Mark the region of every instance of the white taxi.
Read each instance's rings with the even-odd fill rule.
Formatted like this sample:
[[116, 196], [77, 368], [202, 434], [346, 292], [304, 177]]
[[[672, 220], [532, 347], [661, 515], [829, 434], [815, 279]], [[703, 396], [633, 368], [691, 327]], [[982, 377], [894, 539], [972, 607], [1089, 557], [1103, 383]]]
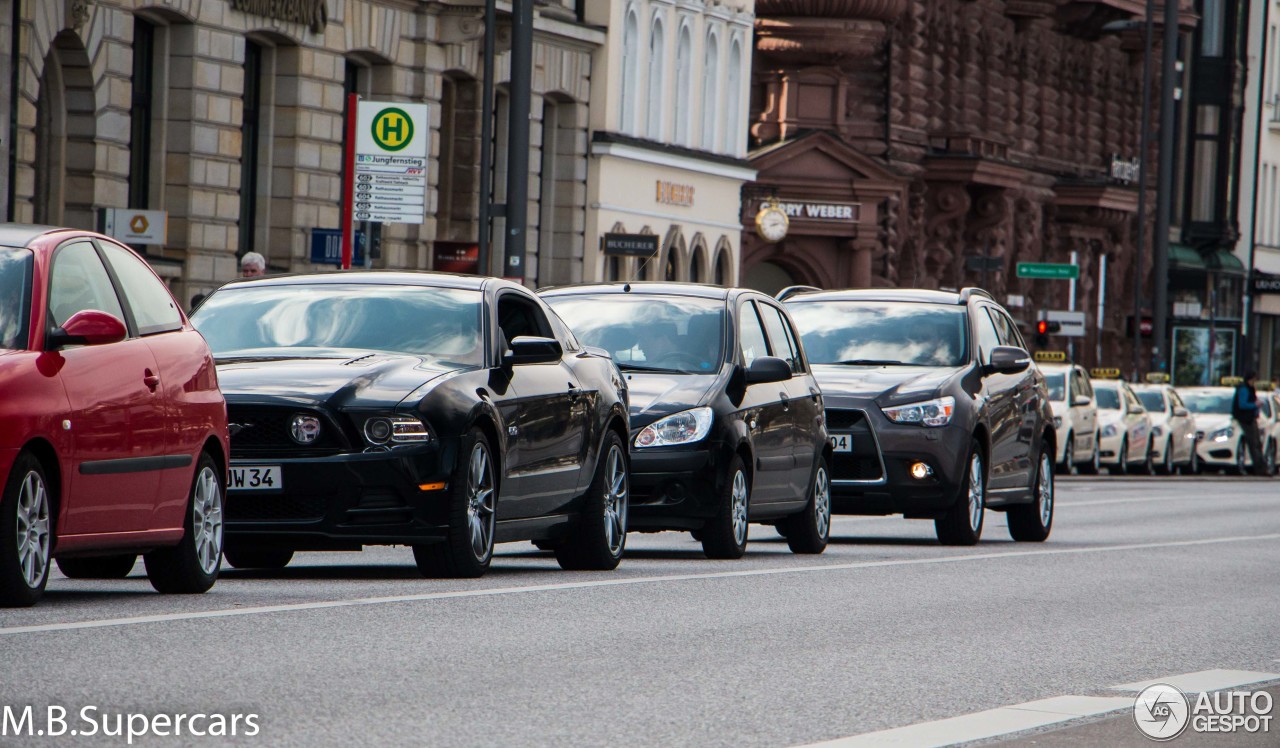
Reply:
[[1097, 474], [1101, 465], [1097, 436], [1097, 411], [1088, 375], [1082, 367], [1066, 362], [1065, 354], [1058, 351], [1040, 351], [1035, 354], [1036, 365], [1045, 377], [1056, 432], [1059, 436], [1055, 460], [1060, 472], [1069, 474], [1077, 466], [1081, 473]]
[[1232, 415], [1232, 401], [1235, 391], [1233, 386], [1204, 386], [1206, 387], [1179, 388], [1178, 392], [1189, 410], [1194, 414], [1197, 427], [1197, 452], [1202, 468], [1230, 470], [1242, 475], [1247, 473], [1252, 462], [1243, 439], [1243, 432]]
[[1153, 472], [1151, 422], [1150, 417], [1129, 385], [1121, 379], [1119, 369], [1092, 369], [1091, 374], [1097, 412], [1099, 439], [1100, 461], [1113, 474], [1123, 474], [1130, 470], [1149, 474]]
[[1196, 446], [1196, 422], [1177, 392], [1169, 383], [1168, 374], [1153, 373], [1148, 375], [1146, 384], [1136, 384], [1131, 387], [1151, 418], [1152, 460], [1161, 474], [1170, 475], [1179, 470], [1185, 474], [1196, 473], [1199, 467]]

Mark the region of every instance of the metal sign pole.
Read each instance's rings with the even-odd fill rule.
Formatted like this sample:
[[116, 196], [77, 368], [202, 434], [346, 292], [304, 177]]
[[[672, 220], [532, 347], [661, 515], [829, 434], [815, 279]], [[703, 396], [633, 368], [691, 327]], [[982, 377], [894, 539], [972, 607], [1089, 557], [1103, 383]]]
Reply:
[[513, 0], [513, 25], [510, 70], [510, 102], [506, 214], [505, 259], [503, 276], [521, 283], [525, 280], [525, 258], [527, 242], [531, 92], [533, 30], [533, 0]]
[[359, 94], [351, 93], [347, 98], [346, 141], [344, 151], [345, 164], [341, 218], [342, 240], [341, 269], [350, 270], [354, 251], [354, 207], [357, 127]]
[[[496, 36], [496, 0], [486, 0], [484, 22], [484, 43], [483, 66], [480, 174], [480, 196], [479, 200], [477, 274], [490, 275], [491, 212], [493, 191], [492, 156], [494, 93], [494, 76]], [[454, 144], [441, 144], [442, 149]]]

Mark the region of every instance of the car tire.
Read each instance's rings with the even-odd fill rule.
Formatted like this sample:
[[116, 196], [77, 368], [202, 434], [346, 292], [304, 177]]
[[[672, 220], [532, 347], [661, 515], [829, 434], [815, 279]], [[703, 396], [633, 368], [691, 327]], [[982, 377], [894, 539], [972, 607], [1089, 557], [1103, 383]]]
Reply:
[[561, 568], [566, 570], [607, 571], [617, 567], [625, 551], [629, 502], [629, 466], [626, 448], [621, 437], [610, 428], [606, 435], [594, 477], [584, 496], [578, 521], [563, 541], [555, 546], [555, 556]]
[[1128, 446], [1127, 436], [1123, 438], [1118, 451], [1118, 462], [1113, 466], [1108, 468], [1109, 475], [1122, 475], [1126, 474], [1128, 466]]
[[1174, 446], [1172, 436], [1164, 446], [1162, 463], [1159, 470], [1160, 475], [1174, 475], [1176, 471], [1176, 466], [1174, 462], [1173, 452]]
[[1235, 475], [1244, 476], [1249, 474], [1249, 468], [1246, 459], [1246, 455], [1248, 448], [1241, 439], [1237, 444], [1235, 452], [1236, 456], [1234, 471]]
[[739, 559], [744, 555], [748, 540], [751, 481], [741, 455], [734, 455], [726, 472], [727, 478], [721, 491], [715, 514], [702, 529], [702, 543], [705, 555], [712, 559]]
[[1203, 471], [1198, 452], [1198, 441], [1193, 441], [1191, 452], [1187, 462], [1182, 469], [1182, 475], [1198, 475]]
[[117, 555], [97, 557], [56, 559], [56, 564], [63, 575], [72, 579], [97, 579], [106, 580], [126, 578], [135, 566], [137, 559], [137, 554], [122, 554]]
[[1265, 476], [1270, 477], [1276, 475], [1277, 461], [1277, 449], [1275, 441], [1270, 441], [1267, 446], [1265, 453]]
[[1141, 468], [1141, 474], [1151, 476], [1156, 474], [1156, 468], [1154, 463], [1153, 448], [1153, 441], [1149, 439], [1144, 453], [1144, 457]]
[[225, 473], [219, 470], [210, 454], [202, 453], [198, 459], [185, 512], [183, 537], [176, 545], [152, 551], [144, 555], [143, 559], [150, 583], [157, 591], [166, 594], [200, 594], [211, 588], [218, 578], [222, 557], [223, 533], [223, 505]]
[[445, 578], [477, 578], [483, 576], [489, 567], [493, 556], [497, 506], [499, 495], [494, 463], [488, 440], [480, 429], [472, 428], [460, 439], [457, 460], [450, 482], [452, 487], [448, 499], [448, 536], [440, 542], [413, 546], [414, 558], [420, 572], [426, 577]]
[[788, 537], [788, 532], [789, 532], [787, 524], [781, 521], [775, 525], [775, 529], [778, 534], [784, 539]]
[[1042, 449], [1038, 467], [1031, 486], [1033, 497], [1032, 503], [1013, 506], [1007, 511], [1007, 523], [1010, 536], [1017, 542], [1043, 542], [1048, 538], [1052, 528], [1055, 488], [1051, 460], [1048, 451]]
[[1100, 452], [1099, 439], [1096, 433], [1093, 447], [1091, 459], [1079, 467], [1080, 474], [1089, 475], [1097, 475], [1101, 473]]
[[224, 559], [229, 566], [238, 569], [283, 569], [289, 564], [294, 555], [294, 551], [290, 550], [270, 549], [248, 549], [232, 547], [224, 548]]
[[785, 534], [790, 550], [796, 554], [820, 554], [826, 549], [829, 539], [831, 523], [831, 507], [830, 480], [825, 457], [819, 456], [805, 509], [778, 523], [779, 527], [785, 527]]
[[1072, 433], [1067, 433], [1064, 449], [1064, 458], [1062, 462], [1058, 467], [1058, 473], [1065, 475], [1071, 475], [1074, 467], [1074, 437]]
[[984, 522], [986, 481], [987, 477], [984, 456], [980, 445], [975, 439], [971, 444], [964, 476], [955, 501], [947, 513], [935, 520], [935, 529], [938, 539], [943, 545], [958, 546], [970, 546], [979, 543]]
[[14, 462], [0, 501], [0, 607], [27, 607], [35, 604], [42, 596], [48, 580], [52, 543], [52, 505], [44, 470], [39, 460], [29, 453], [21, 453]]
[[546, 552], [553, 552], [559, 545], [557, 542], [549, 540], [536, 540], [531, 542], [538, 550]]

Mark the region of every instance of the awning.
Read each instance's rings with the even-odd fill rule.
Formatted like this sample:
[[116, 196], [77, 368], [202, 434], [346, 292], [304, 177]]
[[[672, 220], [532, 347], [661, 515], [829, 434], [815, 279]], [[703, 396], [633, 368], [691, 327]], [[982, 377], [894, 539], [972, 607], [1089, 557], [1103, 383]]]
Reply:
[[1202, 272], [1206, 270], [1205, 260], [1197, 250], [1187, 245], [1170, 243], [1168, 247], [1169, 270], [1192, 271]]
[[1230, 251], [1225, 249], [1219, 249], [1209, 256], [1208, 269], [1221, 273], [1240, 275], [1245, 275], [1245, 268], [1241, 260]]

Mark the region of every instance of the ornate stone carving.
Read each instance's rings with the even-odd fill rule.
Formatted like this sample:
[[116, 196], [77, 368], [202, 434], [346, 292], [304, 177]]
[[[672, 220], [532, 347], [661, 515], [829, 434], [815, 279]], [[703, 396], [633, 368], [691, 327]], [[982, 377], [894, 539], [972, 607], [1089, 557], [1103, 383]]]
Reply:
[[67, 0], [66, 9], [66, 16], [68, 24], [77, 30], [82, 29], [89, 19], [91, 14], [90, 7], [91, 0]]

